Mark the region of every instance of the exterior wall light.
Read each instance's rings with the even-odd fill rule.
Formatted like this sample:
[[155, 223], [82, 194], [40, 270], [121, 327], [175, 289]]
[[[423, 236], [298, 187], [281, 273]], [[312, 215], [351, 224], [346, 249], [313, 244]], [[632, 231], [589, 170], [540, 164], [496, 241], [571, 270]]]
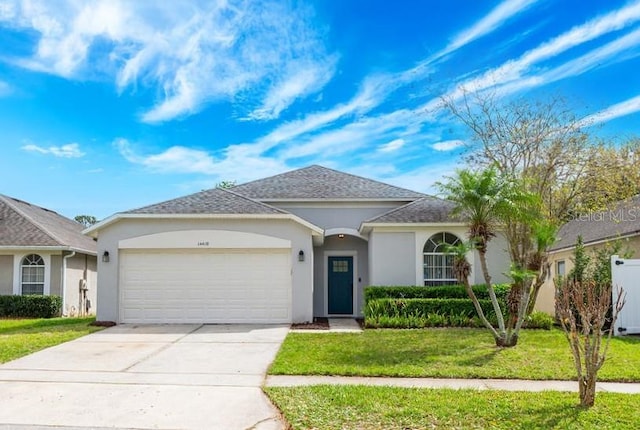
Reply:
[[298, 261], [301, 262], [305, 261], [305, 254], [303, 250], [300, 250], [298, 254]]
[[345, 238], [345, 234], [338, 234], [338, 238], [340, 239], [344, 239]]
[[110, 261], [109, 251], [104, 251], [102, 255], [102, 262], [107, 263]]

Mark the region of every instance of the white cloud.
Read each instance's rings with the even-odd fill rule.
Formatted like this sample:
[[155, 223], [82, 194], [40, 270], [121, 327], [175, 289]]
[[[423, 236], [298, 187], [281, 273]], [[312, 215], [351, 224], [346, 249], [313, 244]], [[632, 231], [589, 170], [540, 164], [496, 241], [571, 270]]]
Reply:
[[36, 152], [41, 154], [45, 154], [52, 155], [56, 157], [65, 158], [79, 158], [85, 155], [80, 149], [79, 144], [75, 143], [58, 146], [51, 146], [46, 148], [33, 144], [28, 144], [23, 146], [22, 149], [29, 152]]
[[[498, 86], [503, 86], [513, 83], [513, 89], [518, 90], [518, 80], [523, 79], [532, 66], [540, 62], [556, 56], [575, 47], [597, 38], [605, 34], [619, 30], [640, 21], [640, 1], [636, 1], [622, 8], [612, 11], [573, 28], [527, 52], [515, 60], [511, 60], [497, 67], [486, 72], [480, 76], [468, 80], [459, 85], [457, 89], [449, 93], [447, 97], [455, 99], [462, 97], [465, 91], [481, 91]], [[534, 78], [530, 81], [536, 85], [542, 85], [546, 81]]]
[[459, 33], [449, 44], [444, 50], [440, 52], [437, 56], [443, 56], [454, 51], [483, 36], [490, 33], [505, 23], [509, 19], [522, 12], [528, 8], [538, 0], [506, 0], [501, 3], [481, 19], [470, 27]]
[[451, 151], [464, 145], [464, 142], [461, 140], [449, 140], [445, 141], [441, 141], [433, 144], [432, 147], [434, 150], [444, 152]]
[[214, 174], [216, 170], [216, 162], [212, 156], [204, 151], [192, 149], [180, 146], [173, 146], [160, 153], [156, 154], [141, 156], [134, 151], [130, 142], [123, 138], [118, 138], [113, 143], [123, 157], [129, 162], [142, 165], [154, 171], [162, 173], [189, 173]]
[[610, 120], [635, 113], [640, 111], [640, 95], [639, 95], [610, 106], [602, 110], [583, 119], [582, 124], [586, 126], [595, 125], [606, 122]]
[[378, 149], [379, 152], [387, 153], [396, 151], [401, 148], [405, 145], [405, 140], [403, 139], [395, 139], [385, 144], [379, 146]]
[[337, 59], [336, 57], [328, 57], [324, 63], [308, 64], [303, 63], [292, 65], [291, 68], [294, 69], [287, 77], [270, 88], [263, 100], [262, 105], [247, 116], [247, 119], [268, 120], [277, 118], [281, 112], [294, 102], [298, 98], [304, 98], [321, 90], [330, 80], [333, 76]]
[[250, 118], [267, 119], [275, 118], [297, 100], [318, 92], [333, 77], [337, 57], [326, 52], [321, 32], [312, 25], [313, 12], [308, 6], [275, 1], [247, 2], [240, 0], [196, 2], [135, 2], [112, 0], [98, 0], [90, 2], [36, 0], [23, 2], [9, 0], [0, 16], [0, 20], [17, 27], [35, 30], [41, 35], [32, 57], [14, 59], [15, 63], [24, 67], [73, 79], [87, 77], [88, 57], [100, 56], [106, 60], [106, 69], [92, 72], [113, 76], [120, 91], [139, 85], [159, 88], [159, 98], [156, 104], [141, 116], [147, 122], [165, 121], [196, 112], [205, 104], [218, 101], [236, 101], [238, 105], [254, 111]]

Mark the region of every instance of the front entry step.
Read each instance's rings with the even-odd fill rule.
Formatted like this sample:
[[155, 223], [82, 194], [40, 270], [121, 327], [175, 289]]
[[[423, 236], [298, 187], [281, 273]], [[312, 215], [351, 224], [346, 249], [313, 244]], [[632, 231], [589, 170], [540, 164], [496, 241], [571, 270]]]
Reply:
[[329, 332], [363, 332], [359, 324], [355, 319], [349, 318], [328, 318], [329, 326]]

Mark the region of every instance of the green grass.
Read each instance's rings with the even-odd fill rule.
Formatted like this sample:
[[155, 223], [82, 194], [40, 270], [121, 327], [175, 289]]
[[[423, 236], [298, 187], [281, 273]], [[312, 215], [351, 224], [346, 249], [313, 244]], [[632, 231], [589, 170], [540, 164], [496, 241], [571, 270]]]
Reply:
[[289, 388], [265, 388], [266, 393], [281, 410], [293, 429], [432, 429], [637, 429], [640, 425], [640, 395], [629, 395], [609, 393], [598, 393], [595, 406], [587, 410], [578, 407], [578, 393], [548, 392], [521, 392], [417, 389], [390, 387], [340, 386], [309, 386]]
[[88, 325], [95, 320], [91, 318], [63, 318], [41, 319], [0, 319], [0, 363], [4, 363], [45, 348], [69, 341], [93, 332], [101, 330], [103, 328]]
[[[343, 333], [289, 333], [270, 370], [270, 374], [417, 377], [532, 379], [543, 380], [550, 379], [575, 380], [575, 372], [568, 344], [561, 331], [556, 329], [549, 331], [523, 330], [517, 347], [503, 349], [495, 347], [491, 335], [484, 329], [447, 328], [443, 329], [397, 330], [366, 330], [361, 334]], [[640, 382], [640, 338], [618, 338], [612, 340], [607, 361], [599, 373], [599, 380], [631, 382]]]

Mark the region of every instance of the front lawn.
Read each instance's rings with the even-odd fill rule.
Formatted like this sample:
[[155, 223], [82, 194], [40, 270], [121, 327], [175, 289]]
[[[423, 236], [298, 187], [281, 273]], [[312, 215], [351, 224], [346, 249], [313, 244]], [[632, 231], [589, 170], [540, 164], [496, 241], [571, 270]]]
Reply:
[[103, 328], [88, 325], [96, 318], [90, 317], [88, 318], [62, 318], [40, 319], [0, 319], [0, 363], [4, 363], [45, 348], [69, 341], [93, 332], [101, 330]]
[[640, 424], [640, 395], [629, 395], [609, 393], [598, 393], [595, 406], [587, 410], [578, 408], [578, 393], [550, 392], [521, 392], [417, 389], [389, 387], [345, 386], [308, 386], [288, 388], [264, 388], [268, 395], [281, 410], [293, 429], [424, 429], [428, 428], [507, 429], [637, 429]]
[[[522, 330], [519, 344], [515, 348], [501, 349], [495, 347], [491, 335], [484, 329], [448, 328], [444, 329], [400, 330], [366, 330], [362, 333], [289, 333], [270, 370], [270, 374], [417, 377], [535, 379], [540, 380], [551, 379], [568, 380], [575, 379], [575, 372], [568, 344], [562, 332], [556, 329], [550, 331]], [[612, 340], [607, 361], [599, 373], [599, 380], [609, 381], [640, 382], [640, 338], [617, 338]]]

